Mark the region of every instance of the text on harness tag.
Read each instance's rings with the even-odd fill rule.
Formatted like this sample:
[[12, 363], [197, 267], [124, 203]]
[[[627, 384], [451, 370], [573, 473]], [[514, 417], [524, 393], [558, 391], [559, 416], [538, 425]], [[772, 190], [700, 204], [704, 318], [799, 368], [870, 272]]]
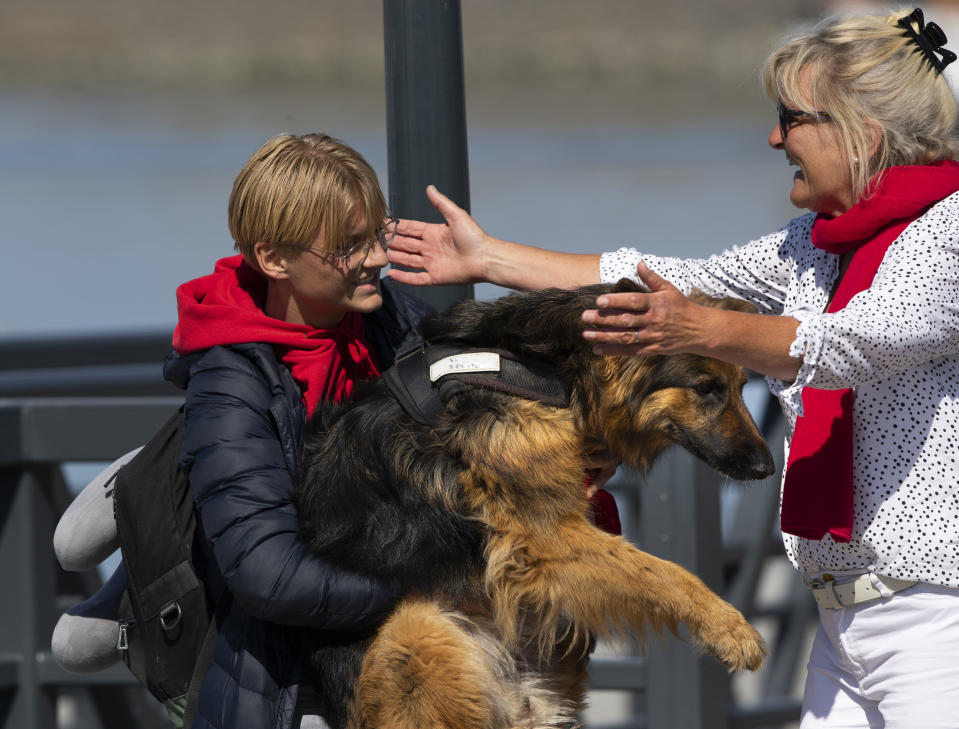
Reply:
[[434, 382], [444, 376], [456, 373], [485, 372], [500, 372], [500, 354], [493, 352], [476, 352], [448, 356], [430, 365], [430, 380]]

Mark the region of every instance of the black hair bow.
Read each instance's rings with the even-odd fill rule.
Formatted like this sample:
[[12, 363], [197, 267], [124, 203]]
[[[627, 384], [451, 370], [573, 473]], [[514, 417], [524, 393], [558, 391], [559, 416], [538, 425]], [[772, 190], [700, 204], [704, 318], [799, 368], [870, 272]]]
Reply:
[[[912, 13], [898, 20], [898, 26], [902, 27], [906, 32], [919, 46], [933, 67], [941, 74], [948, 65], [957, 59], [956, 54], [942, 46], [948, 41], [945, 33], [936, 23], [932, 22], [925, 24], [922, 9], [916, 8]], [[919, 28], [918, 33], [913, 27], [914, 22]]]

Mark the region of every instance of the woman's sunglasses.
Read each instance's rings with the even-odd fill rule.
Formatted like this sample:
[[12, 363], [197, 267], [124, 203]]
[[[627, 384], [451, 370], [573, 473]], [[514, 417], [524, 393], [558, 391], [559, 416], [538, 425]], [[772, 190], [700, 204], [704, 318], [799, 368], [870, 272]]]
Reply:
[[803, 123], [812, 123], [824, 121], [829, 121], [831, 118], [828, 113], [821, 111], [808, 112], [800, 110], [787, 108], [779, 99], [777, 106], [779, 121], [779, 126], [781, 133], [782, 140], [785, 141], [789, 130]]

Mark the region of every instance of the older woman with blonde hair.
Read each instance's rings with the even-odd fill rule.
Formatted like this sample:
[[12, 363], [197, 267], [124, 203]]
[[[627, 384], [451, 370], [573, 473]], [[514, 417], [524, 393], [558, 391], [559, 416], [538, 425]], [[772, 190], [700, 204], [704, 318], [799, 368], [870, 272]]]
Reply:
[[[787, 461], [782, 490], [781, 524], [786, 552], [819, 604], [820, 624], [808, 666], [801, 727], [955, 727], [959, 711], [959, 488], [955, 438], [959, 430], [959, 179], [956, 102], [941, 72], [956, 56], [944, 47], [946, 35], [918, 11], [834, 18], [792, 39], [771, 55], [764, 69], [764, 86], [779, 113], [767, 142], [795, 166], [790, 201], [809, 211], [773, 233], [701, 261], [651, 256], [629, 247], [600, 255], [559, 254], [493, 238], [432, 186], [426, 193], [448, 221], [442, 226], [402, 220], [389, 259], [417, 271], [393, 269], [392, 277], [413, 284], [487, 281], [514, 288], [578, 285], [631, 277], [644, 283], [649, 293], [604, 295], [583, 315], [585, 334], [599, 354], [640, 355], [692, 352], [739, 364], [764, 374], [788, 422]], [[759, 314], [704, 309], [685, 296], [696, 288], [718, 295], [739, 296], [758, 305]]]

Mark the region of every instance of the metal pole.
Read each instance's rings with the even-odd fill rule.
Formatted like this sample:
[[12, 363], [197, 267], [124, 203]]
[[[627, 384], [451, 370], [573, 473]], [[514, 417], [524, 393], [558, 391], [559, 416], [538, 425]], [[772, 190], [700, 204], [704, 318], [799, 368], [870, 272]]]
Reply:
[[[674, 448], [665, 454], [651, 472], [641, 490], [642, 502], [641, 512], [643, 548], [656, 556], [679, 563], [697, 575], [712, 589], [720, 591], [722, 587], [722, 546], [719, 521], [718, 476], [704, 464], [685, 452]], [[725, 667], [712, 657], [698, 657], [687, 642], [668, 637], [650, 637], [647, 655], [647, 715], [649, 729], [724, 729], [728, 726], [729, 680]]]
[[[383, 0], [386, 77], [387, 128], [390, 209], [395, 216], [442, 223], [442, 218], [425, 197], [425, 187], [431, 183], [462, 207], [469, 210], [469, 191], [461, 17], [459, 0]], [[459, 299], [473, 297], [472, 284], [415, 289], [414, 293], [441, 309]]]

